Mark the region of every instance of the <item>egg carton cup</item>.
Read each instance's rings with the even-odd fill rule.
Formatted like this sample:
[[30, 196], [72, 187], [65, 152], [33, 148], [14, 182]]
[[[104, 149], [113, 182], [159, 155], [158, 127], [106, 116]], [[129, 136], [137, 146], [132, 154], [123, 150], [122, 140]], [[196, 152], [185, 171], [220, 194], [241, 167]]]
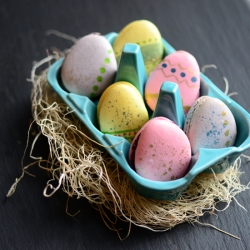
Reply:
[[[136, 191], [141, 195], [145, 197], [160, 200], [176, 200], [200, 172], [209, 172], [220, 173], [224, 171], [246, 150], [250, 147], [250, 117], [249, 113], [215, 86], [211, 80], [200, 72], [201, 80], [200, 96], [206, 95], [218, 98], [226, 104], [233, 114], [237, 125], [237, 137], [234, 146], [218, 149], [210, 149], [202, 148], [192, 157], [188, 172], [185, 176], [180, 179], [162, 182], [149, 180], [144, 178], [137, 174], [135, 170], [130, 167], [129, 162], [129, 154], [130, 144], [125, 138], [108, 134], [103, 134], [99, 129], [97, 118], [97, 106], [98, 100], [91, 100], [87, 97], [68, 92], [63, 88], [60, 77], [60, 70], [64, 59], [60, 59], [51, 66], [47, 75], [48, 82], [61, 98], [68, 107], [70, 107], [87, 128], [91, 134], [93, 139], [102, 145], [127, 175]], [[147, 78], [142, 55], [140, 48], [137, 44], [128, 44], [124, 45], [115, 81], [126, 81], [132, 83], [144, 98], [144, 88]], [[165, 82], [161, 88], [156, 108], [153, 113], [149, 111], [150, 117], [163, 116], [172, 120], [182, 128], [185, 122], [185, 116], [183, 112], [178, 85], [173, 83]], [[165, 56], [176, 51], [165, 39], [162, 39], [165, 52]], [[112, 32], [104, 36], [112, 45], [118, 33]]]

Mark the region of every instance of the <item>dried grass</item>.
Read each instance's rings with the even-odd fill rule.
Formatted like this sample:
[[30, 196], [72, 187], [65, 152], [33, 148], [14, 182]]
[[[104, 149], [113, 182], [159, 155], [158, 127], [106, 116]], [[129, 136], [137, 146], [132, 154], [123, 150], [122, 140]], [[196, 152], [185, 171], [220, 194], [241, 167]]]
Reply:
[[[46, 74], [48, 69], [37, 75], [35, 70], [45, 63], [50, 63], [51, 60], [58, 59], [58, 56], [49, 56], [35, 65], [32, 71], [31, 78], [33, 85], [31, 98], [34, 121], [40, 128], [40, 132], [34, 140], [32, 149], [36, 143], [38, 138], [42, 133], [48, 140], [50, 153], [48, 161], [40, 158], [36, 158], [39, 166], [49, 172], [51, 177], [44, 190], [44, 195], [49, 197], [60, 188], [70, 197], [85, 198], [99, 210], [102, 217], [107, 226], [113, 230], [117, 230], [116, 226], [118, 220], [125, 221], [132, 224], [149, 229], [153, 231], [163, 231], [168, 230], [181, 223], [187, 222], [192, 224], [199, 221], [199, 218], [208, 212], [212, 214], [217, 210], [215, 205], [219, 202], [226, 202], [225, 210], [237, 194], [249, 188], [248, 185], [241, 184], [240, 179], [240, 172], [241, 158], [239, 157], [229, 169], [223, 173], [219, 175], [203, 173], [196, 177], [185, 192], [176, 201], [164, 201], [148, 199], [141, 196], [135, 191], [126, 175], [119, 166], [107, 153], [103, 152], [101, 147], [91, 139], [88, 131], [74, 114], [60, 99], [48, 84]], [[10, 196], [15, 190], [17, 184], [31, 165], [24, 167], [22, 176], [14, 183], [7, 196]], [[55, 188], [53, 184], [55, 180], [59, 183]], [[115, 219], [111, 219], [109, 215], [111, 213]], [[46, 167], [42, 165], [46, 161]]]

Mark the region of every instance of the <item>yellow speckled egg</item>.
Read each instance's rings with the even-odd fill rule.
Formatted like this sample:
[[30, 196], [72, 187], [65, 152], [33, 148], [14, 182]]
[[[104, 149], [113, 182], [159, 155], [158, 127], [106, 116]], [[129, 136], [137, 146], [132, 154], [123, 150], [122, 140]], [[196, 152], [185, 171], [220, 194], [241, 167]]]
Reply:
[[98, 33], [93, 33], [80, 38], [77, 42], [71, 49], [65, 58], [62, 65], [61, 74], [62, 82], [64, 86], [69, 92], [77, 94], [86, 96], [90, 98], [94, 98], [101, 95], [104, 90], [111, 84], [114, 82], [114, 78], [117, 70], [117, 64], [113, 49], [111, 45], [106, 38]]
[[121, 30], [114, 42], [113, 47], [117, 61], [119, 62], [121, 54], [123, 48], [126, 43], [132, 43], [137, 44], [140, 46], [142, 53], [147, 74], [149, 74], [162, 60], [164, 51], [161, 34], [156, 26], [152, 22], [145, 20], [139, 20], [130, 23]]
[[143, 99], [138, 91], [131, 83], [122, 81], [121, 82], [117, 82], [109, 86], [103, 93], [99, 101], [97, 108], [97, 115], [100, 128], [100, 131], [105, 134], [109, 134], [117, 136], [121, 136], [125, 138], [131, 142], [136, 134], [140, 129], [149, 119], [147, 110], [144, 103]]

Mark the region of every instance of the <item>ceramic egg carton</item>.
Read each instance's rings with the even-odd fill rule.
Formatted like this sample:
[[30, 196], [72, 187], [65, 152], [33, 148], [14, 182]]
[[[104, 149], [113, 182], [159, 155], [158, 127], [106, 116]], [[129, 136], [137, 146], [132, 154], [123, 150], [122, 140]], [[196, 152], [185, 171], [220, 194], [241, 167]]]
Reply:
[[[65, 91], [61, 84], [60, 73], [61, 67], [64, 59], [60, 59], [51, 66], [47, 75], [49, 83], [62, 99], [74, 112], [88, 129], [96, 141], [105, 146], [108, 152], [127, 175], [135, 189], [139, 194], [148, 198], [164, 200], [174, 200], [186, 189], [195, 176], [202, 172], [212, 172], [219, 173], [225, 171], [244, 151], [250, 147], [250, 115], [238, 104], [216, 87], [204, 74], [200, 73], [201, 84], [200, 89], [200, 96], [206, 96], [215, 97], [225, 103], [232, 113], [235, 119], [237, 127], [237, 136], [234, 145], [229, 147], [214, 149], [200, 148], [198, 152], [192, 156], [191, 162], [187, 173], [184, 177], [175, 180], [162, 182], [149, 180], [140, 176], [129, 164], [129, 158], [130, 142], [123, 137], [104, 134], [99, 130], [99, 125], [97, 119], [97, 103], [84, 96], [71, 93]], [[144, 89], [147, 78], [140, 46], [136, 44], [126, 44], [123, 48], [118, 69], [116, 76], [115, 82], [122, 81], [126, 81], [131, 83], [138, 89], [142, 96], [144, 96]], [[171, 84], [163, 84], [160, 91], [159, 100], [168, 100], [163, 102], [158, 101], [156, 109], [153, 113], [148, 112], [151, 117], [163, 116], [170, 119], [183, 128], [185, 121], [185, 116], [183, 113], [178, 86]], [[164, 56], [174, 53], [175, 49], [164, 39], [162, 39], [164, 47]], [[105, 36], [112, 46], [118, 34], [113, 32]]]

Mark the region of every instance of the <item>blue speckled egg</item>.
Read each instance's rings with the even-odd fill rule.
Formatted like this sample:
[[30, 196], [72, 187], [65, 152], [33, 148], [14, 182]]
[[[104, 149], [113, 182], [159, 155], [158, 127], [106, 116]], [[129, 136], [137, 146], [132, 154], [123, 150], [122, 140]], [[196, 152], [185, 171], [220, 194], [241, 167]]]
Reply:
[[234, 117], [232, 113], [225, 103], [218, 99], [208, 96], [202, 96], [193, 104], [187, 115], [184, 130], [189, 140], [191, 145], [192, 153], [194, 154], [201, 148], [221, 148], [228, 147], [234, 145], [235, 140], [237, 135], [237, 130], [236, 123]]

